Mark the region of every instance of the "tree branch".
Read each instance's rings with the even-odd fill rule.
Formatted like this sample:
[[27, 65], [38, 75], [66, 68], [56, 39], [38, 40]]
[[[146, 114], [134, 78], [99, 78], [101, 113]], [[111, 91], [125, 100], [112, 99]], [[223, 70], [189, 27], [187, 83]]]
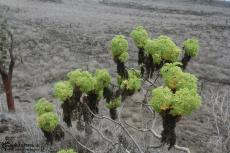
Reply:
[[67, 130], [61, 125], [60, 126], [63, 130], [64, 131], [70, 135], [79, 145], [87, 150], [92, 153], [95, 153], [95, 151], [91, 150], [91, 149], [84, 145], [75, 138], [72, 133]]
[[[161, 137], [156, 131], [151, 128], [152, 129], [140, 129], [133, 126], [129, 124], [125, 121], [124, 120], [125, 124], [134, 129], [141, 132], [151, 132], [153, 135], [154, 136], [158, 139], [161, 139]], [[189, 153], [190, 153], [190, 152], [189, 148], [183, 147], [176, 145], [174, 145], [174, 147], [176, 150], [183, 151]], [[148, 147], [151, 148], [155, 148], [163, 146], [162, 145], [162, 144], [159, 146], [152, 146], [152, 145]]]
[[[129, 132], [122, 124], [122, 123], [115, 121], [108, 117], [104, 116], [100, 116], [93, 113], [90, 109], [87, 104], [84, 103], [87, 107], [90, 113], [95, 117], [101, 119], [105, 119], [110, 121], [118, 125], [123, 129], [133, 142], [138, 149], [140, 153], [144, 153], [141, 148], [137, 143], [136, 141]], [[81, 100], [85, 99], [81, 97]], [[84, 94], [83, 96], [85, 96]]]
[[15, 58], [13, 54], [14, 42], [13, 34], [8, 30], [7, 33], [8, 31], [8, 35], [9, 35], [11, 40], [9, 50], [10, 57], [11, 61], [10, 62], [8, 74], [11, 80], [12, 76], [13, 70], [15, 63]]

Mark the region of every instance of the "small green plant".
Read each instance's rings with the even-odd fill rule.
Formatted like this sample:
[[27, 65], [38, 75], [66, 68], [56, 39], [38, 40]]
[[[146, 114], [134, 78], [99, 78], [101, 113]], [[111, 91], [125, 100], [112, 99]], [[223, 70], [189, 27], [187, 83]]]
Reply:
[[59, 123], [58, 118], [56, 114], [52, 112], [46, 112], [48, 113], [43, 113], [43, 114], [37, 117], [37, 121], [38, 127], [39, 127], [46, 132], [53, 132], [56, 127], [57, 127], [58, 123]]
[[60, 82], [57, 82], [54, 87], [54, 93], [55, 97], [56, 97], [63, 102], [64, 102], [68, 99], [73, 95], [73, 87], [69, 81], [64, 81]]
[[119, 107], [120, 107], [121, 103], [121, 97], [118, 97], [112, 100], [108, 103], [106, 103], [106, 107], [109, 109], [115, 109]]
[[49, 112], [53, 112], [54, 110], [53, 104], [52, 104], [44, 98], [42, 98], [38, 100], [35, 106], [35, 110], [39, 116], [45, 113]]
[[132, 34], [130, 34], [135, 43], [138, 48], [144, 48], [144, 47], [146, 43], [149, 38], [148, 32], [142, 27], [144, 26], [138, 26], [130, 33]]
[[64, 149], [57, 152], [58, 153], [78, 153], [76, 152], [72, 149]]
[[125, 37], [121, 35], [118, 35], [116, 36], [112, 39], [111, 46], [112, 55], [116, 62], [117, 59], [118, 60], [123, 63], [128, 60], [128, 42], [125, 38]]
[[199, 43], [197, 39], [195, 38], [191, 38], [193, 39], [188, 39], [184, 41], [183, 45], [184, 51], [185, 49], [185, 54], [188, 56], [194, 57], [198, 55], [199, 51]]

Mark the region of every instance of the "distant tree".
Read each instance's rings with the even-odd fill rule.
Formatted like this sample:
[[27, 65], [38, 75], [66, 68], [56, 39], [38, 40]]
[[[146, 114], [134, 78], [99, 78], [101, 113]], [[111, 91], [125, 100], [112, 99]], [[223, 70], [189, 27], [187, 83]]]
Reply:
[[6, 21], [5, 21], [0, 24], [0, 74], [2, 78], [3, 85], [6, 96], [7, 101], [8, 109], [10, 112], [14, 112], [15, 110], [14, 100], [12, 90], [12, 78], [13, 70], [15, 63], [15, 57], [13, 53], [14, 46], [14, 42], [13, 35], [9, 29], [8, 30], [8, 25]]

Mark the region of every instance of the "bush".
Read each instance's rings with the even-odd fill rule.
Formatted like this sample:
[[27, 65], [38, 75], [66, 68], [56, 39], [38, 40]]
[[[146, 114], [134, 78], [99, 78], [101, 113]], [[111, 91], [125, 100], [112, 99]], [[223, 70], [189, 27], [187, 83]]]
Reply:
[[128, 60], [128, 42], [125, 38], [125, 37], [121, 35], [118, 35], [116, 36], [112, 39], [111, 46], [112, 55], [114, 59], [118, 59], [119, 60], [123, 63]]
[[59, 121], [58, 122], [58, 118], [56, 114], [52, 112], [49, 112], [45, 113], [37, 117], [37, 121], [38, 127], [47, 132], [53, 132], [56, 127], [57, 126]]
[[65, 101], [70, 98], [73, 94], [73, 87], [69, 81], [61, 81], [63, 82], [59, 82], [55, 84], [54, 89], [54, 95], [60, 100], [64, 102]]
[[78, 153], [76, 152], [72, 149], [64, 149], [57, 152], [58, 153]]
[[144, 48], [144, 47], [146, 43], [149, 38], [148, 32], [141, 26], [137, 26], [131, 33], [132, 34], [130, 34], [135, 43], [138, 48]]
[[54, 110], [53, 104], [52, 104], [45, 99], [46, 98], [42, 98], [38, 100], [35, 106], [35, 110], [38, 115], [39, 115], [49, 112], [53, 112]]
[[188, 56], [194, 57], [198, 55], [199, 49], [199, 43], [197, 39], [195, 38], [191, 38], [193, 39], [188, 39], [184, 41], [183, 45], [184, 51], [185, 49], [185, 54]]

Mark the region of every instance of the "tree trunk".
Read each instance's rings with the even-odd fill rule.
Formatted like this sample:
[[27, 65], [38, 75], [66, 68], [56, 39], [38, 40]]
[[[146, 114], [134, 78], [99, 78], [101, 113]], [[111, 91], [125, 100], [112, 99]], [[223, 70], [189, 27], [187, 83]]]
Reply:
[[14, 100], [12, 90], [12, 86], [11, 81], [12, 83], [12, 78], [9, 77], [9, 75], [5, 75], [7, 76], [2, 76], [2, 79], [5, 92], [7, 101], [8, 110], [11, 112], [15, 112]]

